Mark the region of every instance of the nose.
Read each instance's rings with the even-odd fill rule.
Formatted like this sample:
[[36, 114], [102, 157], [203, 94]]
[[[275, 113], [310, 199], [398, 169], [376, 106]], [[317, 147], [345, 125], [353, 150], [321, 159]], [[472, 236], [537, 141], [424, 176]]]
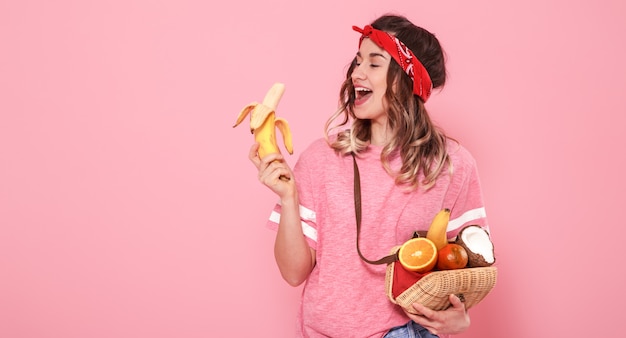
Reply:
[[365, 78], [365, 74], [364, 73], [361, 69], [359, 65], [355, 65], [351, 75], [352, 80], [358, 79], [361, 80]]

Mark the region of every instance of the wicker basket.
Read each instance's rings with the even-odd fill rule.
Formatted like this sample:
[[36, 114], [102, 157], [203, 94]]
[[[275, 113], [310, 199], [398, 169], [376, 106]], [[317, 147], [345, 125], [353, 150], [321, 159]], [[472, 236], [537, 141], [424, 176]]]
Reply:
[[450, 294], [456, 294], [465, 304], [467, 310], [478, 303], [492, 290], [495, 285], [497, 277], [497, 269], [495, 266], [458, 269], [453, 270], [435, 271], [428, 273], [403, 292], [394, 298], [392, 291], [394, 275], [394, 270], [396, 262], [388, 264], [386, 272], [386, 289], [387, 295], [393, 304], [397, 304], [403, 308], [408, 312], [417, 314], [412, 305], [414, 303], [420, 303], [434, 310], [442, 310], [446, 309], [451, 305], [448, 298]]

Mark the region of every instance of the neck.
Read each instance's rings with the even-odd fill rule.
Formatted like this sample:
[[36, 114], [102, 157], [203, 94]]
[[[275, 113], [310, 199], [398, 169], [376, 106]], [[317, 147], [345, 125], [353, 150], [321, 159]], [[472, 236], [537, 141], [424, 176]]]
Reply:
[[371, 133], [370, 144], [378, 146], [383, 146], [388, 143], [389, 135], [386, 122], [385, 124], [374, 123], [376, 122], [372, 121], [371, 129]]

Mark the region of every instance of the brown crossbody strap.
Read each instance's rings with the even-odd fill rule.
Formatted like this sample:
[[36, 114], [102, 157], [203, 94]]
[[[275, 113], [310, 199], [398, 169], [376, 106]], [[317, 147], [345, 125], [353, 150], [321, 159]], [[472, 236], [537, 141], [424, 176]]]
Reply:
[[357, 230], [357, 239], [356, 241], [357, 251], [362, 260], [370, 264], [380, 265], [381, 264], [388, 264], [398, 260], [397, 252], [384, 257], [375, 261], [371, 261], [364, 257], [360, 250], [359, 246], [359, 242], [361, 227], [361, 220], [362, 216], [361, 209], [361, 197], [360, 180], [360, 176], [354, 153], [352, 153], [353, 160], [354, 166], [354, 200]]

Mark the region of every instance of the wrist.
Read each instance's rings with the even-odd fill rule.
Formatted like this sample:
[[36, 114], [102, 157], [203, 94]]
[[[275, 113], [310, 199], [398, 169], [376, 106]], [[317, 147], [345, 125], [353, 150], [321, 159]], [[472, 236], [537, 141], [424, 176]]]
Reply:
[[299, 203], [297, 193], [295, 190], [293, 193], [287, 194], [281, 197], [280, 201], [283, 208], [288, 207], [298, 207]]

